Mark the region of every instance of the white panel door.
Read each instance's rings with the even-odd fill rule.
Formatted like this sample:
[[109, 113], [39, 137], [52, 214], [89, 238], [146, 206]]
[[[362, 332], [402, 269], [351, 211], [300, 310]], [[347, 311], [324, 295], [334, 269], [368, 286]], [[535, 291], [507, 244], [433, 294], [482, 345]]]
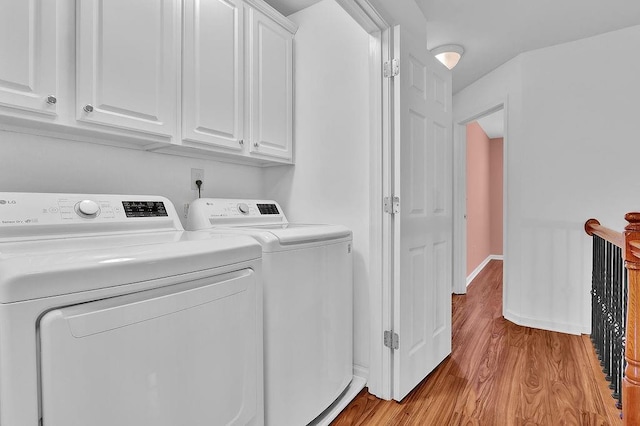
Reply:
[[138, 1], [124, 0], [83, 0], [77, 2], [77, 120], [164, 136], [171, 136], [175, 130], [177, 95], [177, 32], [179, 24], [179, 2], [174, 0]]
[[194, 142], [201, 142], [220, 147], [238, 150], [243, 149], [243, 87], [244, 83], [243, 56], [243, 8], [241, 0], [185, 0], [184, 5], [183, 81], [183, 139]]
[[56, 16], [57, 0], [24, 0], [16, 1], [8, 0], [0, 2], [0, 105], [52, 115], [56, 114], [56, 95], [57, 91], [56, 68]]
[[394, 218], [394, 330], [399, 336], [399, 348], [394, 353], [394, 399], [401, 400], [451, 352], [452, 219], [452, 152], [451, 73], [429, 53], [423, 41], [414, 40], [409, 34], [395, 26], [394, 31], [394, 57], [399, 60], [400, 74], [394, 80], [394, 109], [396, 128], [394, 139], [394, 181], [395, 195], [400, 194], [400, 213]]
[[251, 30], [249, 51], [250, 71], [250, 152], [256, 154], [288, 160], [292, 160], [293, 120], [293, 68], [292, 63], [293, 35], [288, 31], [255, 9], [250, 9], [250, 26]]

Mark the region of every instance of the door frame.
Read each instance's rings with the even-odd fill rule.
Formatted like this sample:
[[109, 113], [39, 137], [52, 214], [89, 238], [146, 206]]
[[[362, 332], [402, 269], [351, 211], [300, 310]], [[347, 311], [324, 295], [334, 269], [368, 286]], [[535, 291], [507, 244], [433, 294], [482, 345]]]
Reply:
[[508, 242], [508, 204], [506, 200], [508, 192], [508, 181], [507, 164], [508, 154], [509, 100], [507, 95], [494, 100], [476, 109], [462, 117], [454, 117], [454, 148], [453, 174], [454, 196], [453, 219], [453, 294], [466, 294], [467, 235], [466, 226], [466, 217], [467, 207], [466, 202], [467, 188], [466, 181], [467, 175], [466, 170], [467, 158], [466, 125], [482, 117], [502, 109], [504, 113], [503, 158], [503, 282], [503, 313], [507, 300], [506, 283], [508, 283], [506, 266], [508, 254], [507, 246]]
[[391, 192], [391, 169], [393, 132], [392, 109], [393, 96], [391, 79], [382, 77], [383, 63], [390, 60], [392, 47], [392, 27], [368, 0], [334, 0], [370, 35], [369, 54], [370, 107], [370, 144], [369, 148], [370, 182], [369, 190], [370, 200], [370, 219], [369, 314], [369, 368], [354, 366], [354, 374], [367, 378], [367, 386], [370, 393], [382, 399], [390, 400], [393, 388], [391, 351], [383, 345], [383, 330], [391, 329], [392, 319], [392, 236], [392, 225], [391, 216], [384, 213], [382, 207], [383, 197]]

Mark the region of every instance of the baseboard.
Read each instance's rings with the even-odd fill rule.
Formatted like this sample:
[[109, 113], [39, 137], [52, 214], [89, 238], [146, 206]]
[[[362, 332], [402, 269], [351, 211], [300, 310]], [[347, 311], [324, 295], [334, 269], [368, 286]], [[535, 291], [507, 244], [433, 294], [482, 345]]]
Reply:
[[489, 255], [477, 268], [472, 271], [470, 275], [466, 278], [466, 283], [467, 288], [470, 284], [491, 260], [504, 260], [504, 256], [502, 255]]
[[370, 368], [355, 364], [353, 366], [353, 372], [354, 376], [360, 377], [366, 379], [364, 380], [368, 380], [369, 376], [369, 369]]
[[503, 314], [506, 319], [518, 325], [526, 327], [539, 329], [567, 334], [578, 335], [584, 334], [585, 327], [580, 325], [553, 322], [520, 316], [505, 310]]

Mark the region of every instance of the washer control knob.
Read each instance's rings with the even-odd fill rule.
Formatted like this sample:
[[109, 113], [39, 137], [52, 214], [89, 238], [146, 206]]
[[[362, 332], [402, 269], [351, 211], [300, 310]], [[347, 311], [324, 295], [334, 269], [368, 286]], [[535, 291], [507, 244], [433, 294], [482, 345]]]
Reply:
[[240, 212], [243, 214], [248, 214], [249, 212], [249, 206], [245, 203], [239, 203], [237, 206], [239, 212]]
[[80, 215], [87, 217], [96, 217], [100, 210], [99, 205], [95, 201], [89, 200], [82, 200], [77, 205], [77, 210]]

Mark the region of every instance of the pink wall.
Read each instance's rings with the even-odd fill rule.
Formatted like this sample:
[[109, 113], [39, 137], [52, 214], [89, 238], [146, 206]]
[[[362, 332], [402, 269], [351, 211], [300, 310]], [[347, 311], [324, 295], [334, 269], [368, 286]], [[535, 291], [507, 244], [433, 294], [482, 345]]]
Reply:
[[467, 124], [467, 275], [471, 274], [490, 254], [491, 242], [490, 227], [490, 181], [489, 177], [490, 163], [490, 140], [477, 122]]
[[474, 122], [467, 125], [467, 275], [471, 274], [489, 255], [502, 255], [503, 212], [502, 208], [503, 192], [502, 180], [503, 168], [503, 139], [494, 139], [490, 140], [478, 123]]
[[490, 184], [490, 254], [497, 255], [503, 255], [503, 159], [503, 138], [490, 139], [490, 177], [489, 175]]

